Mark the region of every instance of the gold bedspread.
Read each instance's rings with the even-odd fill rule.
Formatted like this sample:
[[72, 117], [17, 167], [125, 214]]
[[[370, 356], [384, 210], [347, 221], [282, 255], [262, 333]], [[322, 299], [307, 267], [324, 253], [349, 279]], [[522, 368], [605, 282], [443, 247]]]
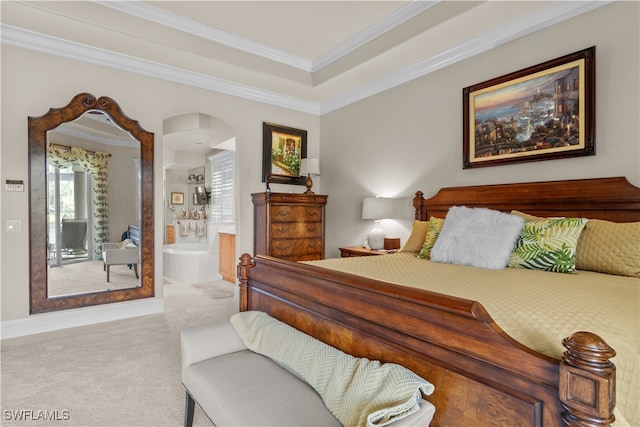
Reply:
[[414, 253], [402, 253], [371, 257], [339, 258], [308, 262], [322, 267], [473, 300], [482, 303], [497, 324], [511, 337], [536, 351], [559, 359], [564, 350], [561, 340], [577, 331], [589, 331], [601, 336], [618, 353], [612, 360], [617, 366], [616, 425], [640, 426], [640, 309], [640, 279], [583, 271], [567, 274], [511, 268], [500, 270], [489, 270], [473, 267], [437, 263], [417, 258]]

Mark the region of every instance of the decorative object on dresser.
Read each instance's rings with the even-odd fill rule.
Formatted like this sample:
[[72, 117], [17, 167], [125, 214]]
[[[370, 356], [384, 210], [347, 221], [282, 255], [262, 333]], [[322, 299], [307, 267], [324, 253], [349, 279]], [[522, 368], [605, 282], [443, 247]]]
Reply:
[[325, 207], [328, 196], [324, 195], [310, 194], [280, 193], [265, 192], [252, 194], [252, 199], [254, 206], [254, 253], [272, 256], [293, 261], [303, 261], [324, 259], [325, 251]]
[[388, 252], [384, 250], [374, 250], [366, 247], [360, 246], [349, 246], [347, 247], [340, 247], [339, 249], [341, 253], [342, 258], [354, 257], [367, 256], [372, 256], [383, 255]]
[[379, 226], [379, 221], [383, 219], [393, 218], [393, 208], [392, 199], [388, 198], [377, 197], [373, 198], [366, 198], [363, 200], [362, 219], [374, 219], [374, 228], [369, 232], [368, 239], [368, 244], [371, 249], [383, 249], [384, 245], [384, 239], [386, 235], [383, 229]]
[[301, 164], [301, 171], [302, 175], [307, 174], [306, 181], [305, 181], [307, 189], [304, 194], [315, 194], [311, 190], [313, 183], [311, 175], [320, 175], [319, 159], [302, 159]]

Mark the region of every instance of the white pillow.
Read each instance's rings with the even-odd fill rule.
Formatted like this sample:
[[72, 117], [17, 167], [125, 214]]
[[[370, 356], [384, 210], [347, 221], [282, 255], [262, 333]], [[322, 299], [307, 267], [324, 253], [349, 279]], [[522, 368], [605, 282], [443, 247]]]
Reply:
[[431, 261], [443, 263], [466, 265], [497, 270], [505, 268], [509, 261], [513, 249], [525, 222], [524, 218], [498, 211], [485, 208], [470, 208], [463, 206], [452, 206], [446, 216], [444, 224], [431, 252]]

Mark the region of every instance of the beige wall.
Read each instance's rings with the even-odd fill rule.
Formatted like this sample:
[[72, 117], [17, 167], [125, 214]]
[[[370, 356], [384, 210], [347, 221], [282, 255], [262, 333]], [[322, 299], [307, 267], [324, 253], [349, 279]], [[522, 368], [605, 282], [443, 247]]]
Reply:
[[[371, 222], [360, 219], [362, 198], [377, 195], [401, 198], [403, 221], [382, 221], [387, 234], [406, 241], [411, 225], [412, 211], [410, 199], [417, 189], [431, 196], [442, 186], [449, 186], [613, 176], [626, 176], [634, 185], [640, 185], [639, 84], [639, 4], [635, 2], [617, 2], [549, 28], [323, 116], [321, 120], [321, 160], [324, 192], [330, 195], [327, 207], [327, 256], [339, 256], [338, 246], [360, 244], [372, 226]], [[596, 45], [596, 156], [462, 170], [462, 88], [580, 50]]]
[[[2, 108], [1, 149], [1, 175], [3, 184], [6, 179], [18, 179], [28, 183], [27, 140], [27, 117], [43, 115], [49, 108], [65, 106], [77, 93], [88, 92], [98, 96], [109, 96], [116, 100], [127, 115], [137, 120], [144, 129], [155, 133], [155, 241], [155, 272], [156, 296], [161, 296], [162, 288], [163, 199], [162, 186], [162, 123], [164, 118], [183, 112], [200, 112], [220, 119], [236, 130], [237, 157], [238, 213], [238, 253], [252, 251], [252, 226], [253, 217], [250, 193], [265, 190], [261, 178], [262, 140], [262, 121], [268, 121], [308, 130], [308, 154], [317, 156], [319, 152], [319, 117], [138, 75], [3, 45], [1, 69]], [[29, 317], [28, 185], [22, 193], [7, 193], [2, 184], [1, 224], [1, 270], [0, 274], [2, 321]], [[10, 219], [22, 220], [22, 232], [6, 232], [5, 222]]]

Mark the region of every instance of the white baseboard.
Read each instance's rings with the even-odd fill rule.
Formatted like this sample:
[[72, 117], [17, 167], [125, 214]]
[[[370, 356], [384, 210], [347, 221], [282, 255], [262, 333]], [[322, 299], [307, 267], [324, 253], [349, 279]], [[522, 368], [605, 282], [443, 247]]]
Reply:
[[0, 338], [5, 339], [53, 331], [68, 328], [93, 324], [164, 312], [164, 302], [162, 298], [148, 298], [137, 300], [69, 310], [33, 315], [27, 318], [0, 322]]

